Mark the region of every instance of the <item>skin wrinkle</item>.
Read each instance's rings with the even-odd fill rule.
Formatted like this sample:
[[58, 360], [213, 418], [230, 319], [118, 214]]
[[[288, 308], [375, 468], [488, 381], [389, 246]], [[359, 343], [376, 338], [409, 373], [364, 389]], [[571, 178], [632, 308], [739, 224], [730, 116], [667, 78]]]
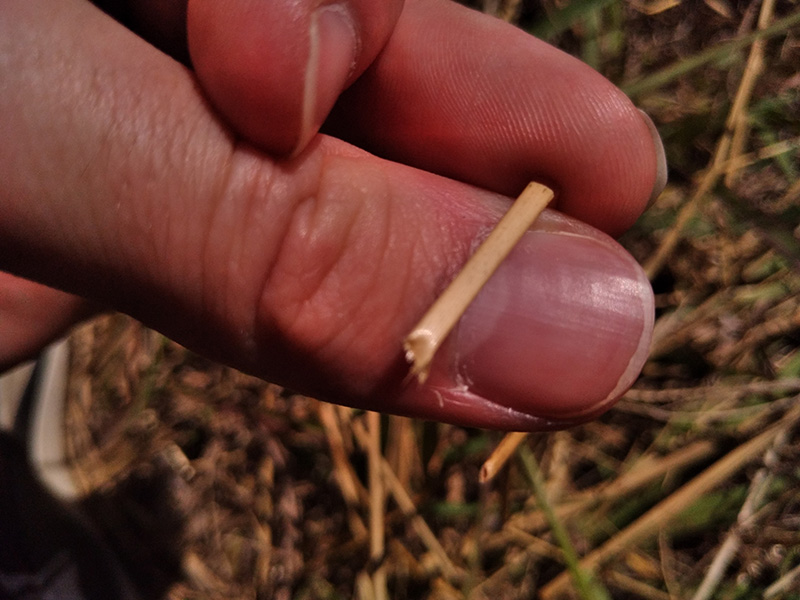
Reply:
[[[476, 131], [482, 130], [490, 131], [491, 135], [483, 136], [482, 145], [487, 155], [504, 155], [508, 148], [518, 147], [519, 142], [528, 143], [524, 131], [535, 131], [538, 118], [535, 107], [529, 119], [527, 111], [511, 111], [507, 120], [497, 121], [497, 97], [507, 97], [507, 104], [511, 106], [531, 106], [527, 99], [515, 93], [515, 87], [512, 76], [500, 82], [504, 85], [492, 87], [479, 82], [486, 80], [491, 81], [493, 74], [507, 67], [505, 57], [501, 56], [499, 65], [495, 57], [488, 54], [481, 56], [480, 62], [455, 62], [461, 68], [456, 70], [448, 84], [462, 92], [446, 94], [445, 98], [454, 97], [462, 109], [450, 112], [456, 120], [460, 114], [469, 113], [474, 116], [474, 127]], [[441, 89], [435, 88], [431, 91], [432, 97], [441, 96]], [[478, 81], [478, 85], [462, 85], [462, 82], [472, 82]], [[472, 91], [470, 96], [463, 93], [464, 88]], [[454, 129], [460, 126], [455, 120], [451, 125]]]
[[[19, 82], [11, 92], [7, 92], [3, 95], [12, 99], [12, 111], [18, 109], [21, 114], [20, 121], [23, 127], [38, 121], [38, 107], [28, 102], [16, 100], [15, 96], [29, 87], [40, 85], [41, 70], [50, 71], [59, 70], [65, 73], [69, 73], [74, 70], [72, 63], [67, 59], [64, 52], [60, 52], [56, 55], [57, 65], [52, 65], [54, 53], [50, 49], [44, 58], [39, 39], [41, 32], [32, 28], [23, 28], [28, 34], [26, 41], [35, 51], [20, 57], [14, 46], [3, 49], [2, 55], [8, 57], [12, 61], [20, 61], [21, 64], [11, 68], [4, 66], [4, 71], [13, 71]], [[0, 137], [6, 144], [8, 139], [16, 143], [9, 153], [9, 167], [13, 169], [14, 160], [22, 156], [24, 160], [36, 161], [36, 169], [19, 188], [9, 190], [13, 194], [27, 193], [28, 197], [53, 196], [53, 191], [46, 192], [46, 185], [54, 176], [52, 172], [54, 169], [46, 153], [41, 152], [30, 144], [24, 144], [17, 140], [12, 128], [12, 133], [4, 132]], [[46, 211], [46, 203], [29, 202], [22, 209], [29, 215], [38, 213], [37, 221], [47, 235], [59, 234], [59, 224], [51, 222], [51, 217]], [[51, 110], [64, 120], [69, 111], [58, 105], [70, 101], [75, 90], [65, 89]], [[77, 180], [83, 179], [91, 164], [91, 160], [86, 160], [82, 169], [75, 173]], [[15, 34], [7, 34], [0, 32], [0, 39], [8, 38], [13, 39]], [[67, 185], [59, 190], [62, 194]], [[71, 232], [67, 232], [68, 236], [73, 237]]]
[[[393, 257], [396, 253], [408, 254], [407, 239], [405, 245], [399, 244], [392, 227], [392, 207], [403, 204], [392, 200], [390, 189], [385, 185], [382, 174], [371, 186], [359, 189], [357, 195], [361, 205], [349, 226], [343, 242], [349, 251], [340, 257], [340, 261], [336, 266], [340, 272], [327, 274], [329, 280], [333, 278], [331, 295], [335, 304], [343, 308], [340, 318], [345, 324], [339, 331], [330, 350], [332, 360], [352, 347], [354, 356], [360, 353], [356, 345], [363, 342], [365, 337], [364, 322], [371, 323], [371, 331], [381, 331], [385, 333], [397, 327], [396, 314], [402, 314], [401, 310], [393, 311], [385, 301], [388, 297], [399, 307], [403, 305], [404, 288], [392, 288], [392, 294], [386, 288], [387, 263], [397, 264]], [[353, 282], [362, 279], [362, 284], [353, 292]], [[396, 287], [398, 279], [393, 277], [388, 281]], [[361, 300], [347, 303], [347, 297]], [[352, 271], [359, 272], [355, 278], [349, 276]], [[364, 231], [369, 231], [369, 235], [364, 236]], [[342, 192], [335, 192], [340, 197]], [[367, 241], [359, 243], [359, 239]]]
[[[404, 299], [402, 294], [391, 294], [394, 305], [383, 302], [374, 306], [353, 304], [350, 311], [342, 317], [346, 323], [345, 327], [340, 328], [335, 340], [338, 343], [331, 345], [331, 360], [339, 354], [345, 354], [352, 349], [353, 356], [359, 353], [357, 346], [362, 340], [364, 333], [362, 320], [369, 321], [374, 329], [387, 331], [397, 322], [390, 316], [400, 314]], [[391, 232], [388, 218], [389, 210], [381, 228], [384, 234], [379, 237], [384, 243], [375, 248], [374, 256], [380, 259], [375, 260], [373, 270], [364, 278], [368, 283], [364, 286], [359, 297], [367, 299], [372, 298], [378, 295], [384, 299], [386, 295], [385, 290], [381, 290], [382, 274], [386, 272], [385, 264], [392, 261], [387, 260], [391, 252], [388, 233]], [[363, 264], [373, 264], [372, 256], [366, 256]], [[321, 351], [322, 356], [328, 355], [324, 347]], [[401, 277], [394, 281], [402, 281]], [[390, 202], [386, 208], [391, 208]]]
[[[480, 105], [485, 107], [484, 114], [489, 117], [480, 121], [487, 130], [494, 133], [488, 137], [489, 148], [502, 145], [507, 149], [517, 147], [521, 144], [530, 143], [525, 132], [540, 131], [545, 134], [550, 133], [549, 137], [542, 137], [552, 143], [556, 141], [553, 133], [549, 131], [548, 124], [557, 122], [558, 116], [542, 112], [543, 103], [529, 103], [525, 91], [518, 87], [513, 76], [500, 81], [501, 85], [493, 87], [478, 86], [476, 93], [483, 92]], [[500, 123], [502, 129], [498, 130], [498, 125], [495, 118], [496, 112], [497, 97], [503, 97], [509, 106], [527, 107], [531, 110], [512, 111], [510, 120]], [[491, 81], [491, 74], [502, 68], [508, 69], [506, 57], [501, 54], [498, 61], [487, 55], [480, 66], [485, 67]], [[476, 78], [474, 73], [465, 66], [462, 76], [465, 82]], [[510, 68], [520, 68], [517, 64]], [[500, 141], [506, 137], [506, 142]], [[546, 125], [542, 129], [541, 124]]]
[[[391, 268], [395, 274], [393, 280], [395, 293], [391, 294], [393, 305], [377, 306], [375, 312], [383, 315], [384, 319], [389, 319], [384, 327], [394, 329], [398, 338], [397, 351], [401, 353], [400, 341], [407, 332], [404, 325], [389, 317], [389, 315], [412, 315], [416, 317], [415, 303], [420, 301], [419, 289], [425, 289], [425, 281], [430, 281], [432, 273], [440, 273], [444, 269], [436, 267], [431, 258], [442, 254], [432, 247], [426, 236], [422, 235], [424, 228], [415, 228], [414, 240], [397, 234], [401, 229], [393, 224], [411, 220], [417, 212], [414, 206], [399, 202], [390, 202], [388, 214], [385, 224], [386, 231], [385, 238], [390, 241], [387, 245], [381, 270], [388, 273]], [[397, 261], [390, 260], [390, 254], [408, 252], [411, 259], [399, 262], [403, 268], [402, 272], [396, 272]], [[444, 248], [453, 248], [453, 243], [445, 243]], [[419, 308], [427, 307], [427, 303], [420, 303]], [[453, 264], [454, 260], [447, 260], [445, 264]], [[438, 218], [434, 213], [430, 218]], [[446, 232], [446, 228], [441, 228], [441, 232]], [[438, 243], [442, 244], [440, 235]]]
[[[435, 283], [430, 289], [430, 294], [425, 296], [418, 294], [414, 299], [416, 317], [415, 322], [419, 319], [445, 289], [461, 269], [466, 261], [469, 254], [469, 245], [465, 244], [451, 245], [446, 246], [446, 255], [438, 260], [434, 257], [441, 256], [441, 251], [433, 247], [441, 242], [435, 241], [432, 245], [425, 242], [419, 244], [420, 248], [415, 254], [415, 264], [427, 265], [424, 268], [417, 266], [417, 277], [413, 279], [414, 283], [414, 289], [425, 289], [424, 280], [435, 279]], [[430, 247], [435, 249], [431, 251], [425, 250]]]
[[[276, 254], [276, 248], [280, 248], [283, 242], [283, 235], [272, 233], [269, 238], [272, 242], [272, 248], [265, 252], [259, 250], [263, 245], [264, 231], [273, 228], [276, 220], [285, 220], [286, 211], [272, 210], [276, 208], [274, 198], [279, 196], [275, 183], [278, 178], [274, 168], [262, 169], [245, 178], [247, 183], [242, 186], [248, 189], [240, 193], [246, 198], [242, 220], [249, 224], [241, 229], [260, 241], [256, 251], [268, 256]], [[258, 285], [254, 286], [254, 292], [250, 302], [246, 304], [245, 314], [250, 314], [243, 328], [242, 337], [246, 351], [255, 354], [258, 348], [258, 338], [257, 334], [261, 299], [275, 261], [268, 261]], [[229, 293], [227, 300], [228, 305], [236, 306], [235, 296]], [[243, 247], [249, 249], [253, 243], [249, 241]], [[260, 214], [268, 215], [267, 219], [259, 219]], [[241, 261], [245, 266], [248, 260], [242, 256]], [[284, 226], [277, 229], [284, 232], [288, 229]], [[267, 198], [266, 202], [262, 202], [262, 197]]]
[[[619, 181], [624, 182], [623, 189], [634, 187], [636, 183], [632, 172], [621, 165], [628, 163], [640, 163], [646, 161], [648, 156], [655, 162], [655, 150], [651, 141], [647, 139], [645, 135], [637, 139], [638, 143], [621, 146], [624, 153], [617, 156], [615, 161], [609, 165], [615, 167], [615, 174]], [[631, 105], [623, 102], [623, 97], [612, 95], [606, 96], [596, 96], [588, 100], [598, 111], [598, 115], [603, 119], [598, 122], [606, 123], [613, 122], [614, 117], [624, 112], [633, 115], [636, 109]], [[655, 183], [656, 171], [654, 170], [651, 186]], [[609, 134], [616, 135], [618, 130], [614, 129]]]
[[[281, 242], [278, 248], [278, 252], [265, 274], [259, 298], [257, 317], [259, 328], [269, 330], [273, 323], [280, 331], [291, 331], [301, 309], [302, 295], [293, 292], [292, 297], [299, 296], [300, 300], [288, 298], [275, 290], [279, 286], [274, 281], [289, 281], [294, 282], [295, 275], [294, 270], [286, 270], [287, 255], [293, 254], [288, 241], [296, 232], [298, 228], [295, 223], [304, 212], [306, 203], [313, 201], [313, 195], [306, 195], [291, 210], [290, 218], [280, 234]], [[276, 311], [276, 306], [280, 306], [280, 311]]]
[[[365, 298], [372, 298], [376, 295], [385, 296], [381, 289], [381, 280], [384, 273], [390, 272], [389, 265], [393, 266], [397, 262], [391, 259], [396, 252], [404, 253], [404, 248], [399, 244], [395, 232], [399, 230], [393, 226], [393, 208], [403, 205], [391, 199], [391, 194], [387, 186], [388, 200], [381, 205], [385, 208], [372, 218], [366, 226], [373, 230], [378, 240], [378, 244], [374, 250], [374, 256], [368, 256], [367, 264], [374, 265], [367, 278], [368, 283], [364, 288], [363, 293]], [[402, 299], [403, 293], [393, 293], [388, 296], [393, 300], [393, 305], [383, 302], [369, 311], [369, 321], [375, 324], [376, 328], [387, 330], [392, 326], [394, 319], [388, 316], [401, 314]], [[362, 333], [361, 328], [357, 327], [354, 331], [348, 331], [356, 340]], [[393, 277], [391, 283], [397, 286], [402, 277]], [[409, 269], [408, 261], [404, 261], [404, 269], [407, 273]], [[396, 290], [403, 292], [404, 287], [397, 287]], [[356, 319], [350, 319], [350, 328]], [[361, 311], [360, 306], [357, 311]]]
[[[356, 190], [353, 202], [363, 202], [357, 220], [349, 223], [353, 235], [357, 229], [367, 230], [366, 242], [354, 248], [333, 267], [338, 273], [327, 271], [313, 274], [314, 293], [309, 295], [305, 283], [299, 289], [266, 289], [262, 303], [266, 312], [274, 312], [280, 303], [280, 314], [274, 315], [281, 336], [301, 342], [304, 353], [311, 349], [316, 361], [328, 357], [335, 365], [349, 348], [354, 359], [346, 370], [353, 380], [375, 381], [375, 376], [390, 367], [395, 357], [401, 357], [399, 341], [436, 294], [430, 283], [430, 273], [441, 274], [441, 268], [425, 266], [433, 255], [442, 258], [442, 250], [447, 251], [446, 264], [455, 270], [466, 258], [468, 248], [465, 243], [450, 244], [440, 235], [433, 241], [430, 252], [420, 252], [422, 238], [418, 236], [386, 236], [384, 230], [391, 230], [393, 216], [386, 209], [397, 206], [398, 218], [440, 218], [435, 214], [421, 213], [413, 202], [395, 202], [379, 191], [383, 185], [381, 179], [373, 178], [371, 183]], [[301, 237], [284, 245], [287, 253], [295, 246], [311, 252], [301, 256], [292, 252], [290, 259], [303, 265], [314, 264], [318, 252], [325, 252], [331, 242], [321, 241], [311, 246]], [[349, 185], [348, 165], [340, 160], [327, 161], [326, 168], [336, 168], [332, 188], [317, 194], [316, 203], [324, 193], [349, 194], [339, 191], [339, 185]], [[312, 311], [332, 311], [331, 307], [341, 303], [335, 277], [344, 282], [348, 293], [340, 315], [331, 314], [339, 323], [318, 325], [320, 316]], [[388, 266], [402, 263], [419, 280], [408, 287], [401, 277], [387, 277]], [[293, 263], [284, 257], [276, 267], [275, 277], [289, 286], [297, 278], [285, 270]], [[287, 294], [311, 298], [302, 312], [284, 300]], [[338, 244], [347, 244], [340, 225], [327, 233]], [[290, 230], [321, 229], [312, 223], [300, 223], [295, 215]], [[354, 291], [347, 272], [358, 269], [361, 285]], [[416, 232], [448, 232], [448, 227], [438, 228], [426, 227], [410, 228]], [[330, 326], [336, 331], [326, 338], [323, 331]], [[426, 183], [419, 188], [420, 198], [426, 195]], [[399, 309], [395, 313], [386, 302], [387, 298]], [[371, 273], [363, 273], [365, 263], [374, 269]], [[409, 179], [409, 188], [416, 188], [416, 182]], [[398, 260], [398, 256], [408, 256], [411, 260]], [[448, 210], [440, 216], [444, 218], [452, 212]], [[390, 341], [397, 338], [397, 346]]]
[[[342, 273], [343, 267], [350, 263], [349, 255], [354, 252], [359, 253], [354, 243], [360, 240], [359, 230], [365, 227], [362, 223], [366, 210], [363, 202], [360, 198], [355, 204], [358, 208], [350, 214], [340, 230], [341, 235], [336, 246], [336, 253], [326, 257], [328, 262], [316, 285], [304, 293], [303, 309], [311, 313], [313, 321], [343, 323], [344, 327], [335, 327], [329, 331], [327, 336], [315, 345], [315, 353], [322, 356], [338, 354], [338, 350], [332, 348], [341, 344], [346, 351], [349, 344], [341, 342], [349, 337], [358, 337], [358, 333], [353, 336], [348, 336], [352, 331], [354, 314], [357, 310], [355, 304], [348, 307], [346, 303], [349, 273]], [[363, 256], [361, 264], [365, 266], [370, 264], [373, 257], [370, 253]], [[362, 293], [351, 297], [367, 298], [371, 285], [366, 285]], [[373, 281], [374, 271], [368, 276], [360, 274], [356, 278], [364, 277], [364, 281]], [[304, 320], [302, 311], [297, 320]], [[332, 219], [337, 220], [338, 216], [334, 215]]]
[[[179, 293], [186, 308], [220, 331], [238, 319], [226, 309], [232, 299], [224, 293], [234, 294], [233, 286], [215, 286], [214, 278], [220, 275], [212, 266], [219, 265], [224, 277], [226, 272], [219, 257], [221, 245], [215, 243], [212, 231], [221, 229], [218, 212], [231, 200], [232, 192], [227, 191], [233, 171], [234, 148], [229, 133], [208, 117], [207, 105], [192, 101], [184, 92], [197, 86], [188, 71], [172, 71], [179, 76], [158, 81], [157, 87], [176, 90], [173, 102], [158, 106], [158, 110], [148, 110], [148, 97], [127, 91], [141, 89], [140, 82], [127, 78], [119, 85], [111, 87], [113, 94], [123, 99], [116, 107], [117, 114], [133, 114], [134, 118], [112, 128], [114, 136], [124, 138], [117, 143], [118, 148], [126, 148], [129, 160], [120, 161], [127, 169], [138, 169], [139, 180], [145, 182], [144, 193], [139, 188], [136, 201], [125, 203], [132, 209], [123, 228], [133, 226], [151, 230], [144, 239], [151, 239], [150, 260], [140, 261], [140, 252], [123, 253], [124, 260], [147, 268], [154, 283], [160, 281], [159, 287], [168, 288], [181, 281], [185, 283]], [[185, 177], [173, 178], [172, 173], [188, 173], [181, 165], [192, 165], [190, 182]], [[164, 210], [164, 198], [179, 198], [172, 210]], [[240, 321], [230, 330], [240, 336], [246, 328]], [[137, 140], [152, 139], [148, 148]], [[252, 320], [254, 311], [248, 311], [247, 318]], [[126, 145], [125, 137], [135, 142]], [[185, 219], [182, 211], [194, 218]], [[226, 247], [225, 252], [233, 252], [234, 248]], [[184, 225], [193, 223], [194, 227], [187, 229]], [[170, 296], [178, 299], [173, 290]], [[211, 293], [217, 290], [216, 299]], [[196, 334], [189, 332], [190, 339]]]
[[[542, 119], [542, 123], [554, 123], [561, 121], [563, 130], [560, 142], [566, 146], [566, 156], [579, 157], [584, 156], [586, 161], [591, 159], [581, 151], [585, 140], [594, 137], [605, 137], [601, 131], [605, 130], [607, 136], [612, 137], [617, 134], [614, 125], [620, 112], [620, 105], [616, 97], [612, 98], [614, 102], [610, 105], [608, 98], [604, 96], [597, 97], [593, 92], [576, 88], [575, 92], [577, 96], [583, 99], [582, 104], [586, 106], [587, 110], [594, 113], [594, 118], [588, 119], [585, 114], [570, 113], [556, 114], [552, 111]], [[627, 150], [625, 154], [607, 153], [603, 156], [606, 173], [613, 174], [615, 180], [620, 183], [620, 187], [624, 189], [633, 185], [628, 171], [621, 166], [627, 162]], [[576, 165], [577, 169], [588, 170], [593, 167], [585, 161], [583, 165]], [[556, 102], [553, 107], [557, 106]]]
[[[151, 204], [149, 211], [151, 224], [155, 219], [156, 214], [161, 222], [162, 233], [160, 241], [156, 235], [152, 235], [152, 243], [154, 247], [153, 255], [158, 255], [158, 243], [162, 250], [161, 254], [168, 253], [162, 260], [156, 262], [166, 265], [171, 265], [168, 255], [179, 255], [180, 249], [188, 247], [184, 239], [186, 233], [183, 229], [183, 219], [176, 219], [171, 211], [159, 210], [159, 207]], [[193, 136], [185, 132], [191, 132], [197, 126], [189, 124], [186, 110], [174, 111], [170, 109], [167, 121], [169, 129], [172, 133], [169, 137], [169, 147], [165, 153], [168, 170], [181, 171], [181, 163], [185, 163], [185, 148], [190, 144]], [[197, 255], [192, 256], [184, 255], [182, 260], [175, 261], [176, 269], [170, 275], [172, 279], [171, 286], [179, 285], [187, 266], [183, 261], [190, 260], [196, 260]], [[155, 197], [151, 195], [147, 198], [152, 203]], [[205, 289], [205, 282], [201, 280], [201, 289]], [[178, 198], [181, 190], [175, 190], [175, 194]], [[204, 248], [201, 248], [200, 256], [204, 256]], [[201, 305], [201, 310], [205, 313], [206, 307]], [[201, 240], [205, 241], [206, 236], [201, 236]], [[154, 123], [153, 128], [158, 128]], [[177, 265], [183, 265], [182, 269]], [[154, 278], [158, 275], [153, 273]], [[178, 118], [173, 121], [174, 116]], [[152, 163], [148, 166], [153, 167]]]
[[[322, 321], [332, 318], [346, 320], [339, 299], [342, 294], [341, 273], [339, 272], [343, 263], [347, 262], [347, 254], [351, 251], [351, 242], [359, 237], [354, 231], [358, 228], [364, 209], [362, 201], [352, 203], [358, 208], [347, 215], [346, 220], [340, 220], [339, 215], [331, 215], [328, 211], [331, 205], [326, 196], [323, 200], [320, 195], [325, 196], [324, 192], [312, 199], [313, 208], [310, 229], [310, 234], [313, 238], [317, 230], [326, 230], [324, 222], [337, 221], [336, 230], [340, 234], [334, 244], [335, 252], [324, 257], [324, 263], [320, 261], [313, 262], [306, 260], [307, 264], [325, 264], [324, 268], [315, 279], [315, 285], [303, 290], [303, 309], [313, 313], [318, 311], [321, 305], [324, 309]], [[326, 339], [323, 344], [328, 345], [331, 339]], [[338, 335], [338, 332], [332, 332], [332, 336]], [[335, 236], [324, 236], [329, 239]], [[302, 314], [297, 320], [302, 320]]]
[[[359, 214], [363, 209], [363, 198], [358, 198], [349, 205], [357, 209], [347, 215], [346, 221], [341, 220], [344, 215], [338, 209], [334, 215], [329, 214], [330, 207], [337, 208], [336, 196], [326, 189], [326, 174], [332, 167], [333, 158], [326, 158], [321, 164], [314, 192], [305, 195], [293, 208], [280, 252], [274, 263], [273, 276], [283, 283], [280, 290], [271, 279], [265, 286], [260, 305], [276, 315], [279, 328], [290, 338], [305, 341], [305, 348], [316, 354], [334, 342], [339, 333], [336, 327], [330, 328], [333, 307], [339, 303], [336, 297], [339, 293], [330, 290], [332, 277], [339, 277], [345, 253], [354, 251], [347, 243], [359, 221]], [[316, 272], [310, 280], [308, 266], [313, 264]], [[327, 320], [330, 330], [324, 334], [325, 327], [321, 327]], [[332, 301], [324, 296], [333, 296]], [[332, 247], [336, 253], [329, 252]]]
[[[219, 168], [219, 175], [215, 177], [208, 196], [205, 200], [211, 207], [205, 231], [199, 238], [201, 246], [199, 250], [203, 266], [200, 270], [201, 303], [200, 308], [201, 318], [205, 318], [214, 312], [213, 307], [216, 303], [214, 292], [217, 283], [213, 279], [218, 275], [209, 266], [221, 262], [217, 246], [214, 242], [216, 237], [213, 233], [220, 227], [222, 231], [222, 240], [226, 237], [224, 233], [227, 227], [224, 223], [223, 215], [229, 204], [228, 199], [232, 194], [232, 186], [234, 182], [234, 157], [236, 150], [235, 146], [231, 146], [226, 153]], [[240, 300], [232, 300], [231, 292], [238, 291], [238, 286], [231, 286], [229, 280], [234, 260], [227, 260], [229, 267], [221, 270], [221, 275], [226, 279], [223, 285], [216, 288], [225, 293], [221, 304], [226, 308], [224, 317], [232, 313], [229, 306], [235, 306]], [[234, 257], [233, 248], [227, 248], [227, 253]], [[237, 245], [242, 241], [235, 237], [231, 241]], [[176, 248], [188, 247], [189, 244], [178, 244]], [[192, 256], [187, 256], [187, 260], [192, 260]], [[243, 215], [249, 211], [244, 210]]]

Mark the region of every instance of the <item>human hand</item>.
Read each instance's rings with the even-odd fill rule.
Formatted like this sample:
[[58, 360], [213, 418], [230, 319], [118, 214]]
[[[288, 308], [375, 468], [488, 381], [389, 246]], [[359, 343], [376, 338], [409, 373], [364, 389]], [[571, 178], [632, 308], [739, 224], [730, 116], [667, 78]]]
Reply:
[[[400, 341], [506, 209], [509, 198], [533, 178], [557, 190], [557, 208], [613, 235], [628, 227], [663, 183], [664, 165], [647, 122], [620, 92], [588, 67], [509, 26], [450, 3], [435, 0], [407, 2], [400, 18], [398, 2], [348, 2], [354, 40], [329, 6], [314, 18], [307, 2], [275, 3], [189, 1], [187, 29], [181, 27], [182, 2], [130, 3], [128, 15], [141, 38], [82, 0], [7, 0], [0, 21], [0, 267], [128, 313], [198, 352], [301, 392], [353, 406], [489, 427], [532, 429], [582, 421], [602, 411], [631, 384], [646, 358], [652, 324], [652, 296], [644, 274], [618, 245], [598, 230], [553, 212], [545, 214], [489, 282], [437, 358], [426, 385], [408, 381]], [[182, 56], [186, 31], [195, 72], [185, 69], [143, 38]], [[309, 47], [319, 47], [318, 78], [309, 73]], [[51, 300], [40, 303], [42, 313], [57, 314]], [[172, 16], [153, 18], [153, 4]]]

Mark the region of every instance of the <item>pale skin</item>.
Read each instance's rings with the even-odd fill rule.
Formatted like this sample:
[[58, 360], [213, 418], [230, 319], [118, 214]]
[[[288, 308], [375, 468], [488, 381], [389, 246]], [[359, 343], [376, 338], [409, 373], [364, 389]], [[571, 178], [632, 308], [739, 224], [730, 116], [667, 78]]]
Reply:
[[[400, 2], [357, 0], [313, 14], [318, 2], [190, 1], [184, 27], [185, 2], [127, 2], [127, 28], [82, 0], [3, 0], [0, 17], [0, 207], [0, 269], [64, 291], [0, 274], [0, 366], [26, 358], [99, 306], [124, 311], [200, 353], [304, 393], [355, 406], [487, 427], [530, 429], [568, 425], [602, 413], [630, 384], [644, 360], [652, 322], [652, 295], [631, 258], [605, 234], [618, 235], [633, 223], [659, 186], [659, 156], [646, 121], [620, 91], [581, 63], [502, 23], [442, 0]], [[401, 341], [530, 179], [542, 181], [557, 191], [554, 206], [577, 221], [546, 212], [463, 322], [434, 364], [425, 385], [407, 381]], [[192, 58], [190, 70], [169, 56]]]

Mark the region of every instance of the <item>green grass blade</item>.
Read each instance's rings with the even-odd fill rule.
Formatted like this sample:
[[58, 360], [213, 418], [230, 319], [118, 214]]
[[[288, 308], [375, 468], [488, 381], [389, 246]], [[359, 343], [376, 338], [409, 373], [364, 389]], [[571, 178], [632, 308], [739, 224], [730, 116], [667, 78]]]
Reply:
[[577, 553], [562, 523], [556, 516], [547, 498], [546, 487], [535, 457], [529, 448], [523, 444], [518, 448], [518, 454], [532, 486], [539, 508], [543, 511], [552, 531], [557, 543], [562, 551], [567, 567], [579, 596], [583, 600], [611, 600], [610, 594], [600, 582], [589, 572], [580, 567]]

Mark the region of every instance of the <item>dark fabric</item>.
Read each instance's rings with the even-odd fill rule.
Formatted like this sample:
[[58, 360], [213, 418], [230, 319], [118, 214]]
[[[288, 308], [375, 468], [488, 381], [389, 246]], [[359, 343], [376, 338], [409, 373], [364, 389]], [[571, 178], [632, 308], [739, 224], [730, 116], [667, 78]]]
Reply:
[[120, 565], [101, 537], [81, 514], [68, 505], [50, 495], [32, 473], [22, 443], [6, 432], [0, 432], [0, 600], [54, 599], [63, 600], [134, 600], [136, 597]]

